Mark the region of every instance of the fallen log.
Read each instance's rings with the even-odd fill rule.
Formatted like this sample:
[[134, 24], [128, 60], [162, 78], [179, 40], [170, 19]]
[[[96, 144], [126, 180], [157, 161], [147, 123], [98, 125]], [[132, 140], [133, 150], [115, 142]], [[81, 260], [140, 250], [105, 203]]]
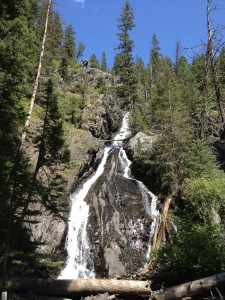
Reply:
[[[6, 287], [7, 291], [11, 291], [19, 293], [26, 292], [42, 295], [61, 297], [71, 296], [76, 297], [80, 296], [84, 297], [94, 295], [108, 293], [111, 295], [128, 296], [147, 296], [151, 299], [162, 300], [167, 300], [178, 299], [204, 293], [213, 288], [225, 284], [225, 273], [221, 273], [212, 276], [189, 282], [183, 284], [168, 288], [163, 291], [150, 291], [150, 283], [146, 281], [120, 280], [110, 279], [78, 279], [74, 280], [40, 279], [34, 279], [25, 278], [6, 280]], [[2, 286], [0, 284], [0, 290], [2, 290]]]
[[161, 292], [160, 291], [156, 292], [152, 291], [152, 298], [156, 299], [157, 300], [164, 300], [177, 299], [185, 297], [191, 297], [191, 296], [203, 293], [217, 286], [225, 284], [225, 273], [221, 273], [216, 275], [197, 280], [172, 287], [168, 288]]
[[107, 292], [112, 295], [113, 294], [118, 294], [122, 296], [149, 295], [147, 296], [151, 296], [150, 283], [146, 281], [120, 280], [112, 279], [82, 279], [70, 280], [48, 279], [22, 278], [16, 279], [10, 279], [6, 280], [5, 286], [7, 291], [11, 291], [19, 293], [26, 292], [44, 295], [63, 297], [72, 296], [70, 295], [81, 296], [88, 296], [106, 293]]

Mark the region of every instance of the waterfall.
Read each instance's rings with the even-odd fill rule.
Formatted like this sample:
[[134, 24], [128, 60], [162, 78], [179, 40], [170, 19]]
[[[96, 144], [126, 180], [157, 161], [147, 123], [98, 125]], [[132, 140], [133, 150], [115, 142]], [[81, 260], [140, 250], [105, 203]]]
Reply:
[[[142, 194], [143, 203], [146, 211], [148, 214], [152, 219], [153, 220], [151, 225], [149, 243], [148, 250], [146, 256], [147, 259], [149, 259], [151, 251], [152, 241], [155, 229], [156, 221], [157, 217], [159, 213], [157, 209], [157, 196], [156, 196], [150, 191], [148, 189], [141, 181], [132, 178], [131, 175], [130, 166], [131, 162], [128, 158], [124, 149], [122, 147], [120, 150], [119, 156], [120, 162], [123, 166], [124, 171], [123, 174], [124, 177], [129, 179], [129, 178], [134, 180], [138, 183], [140, 190]], [[151, 202], [149, 201], [149, 197], [147, 196], [150, 196], [151, 200]]]
[[84, 184], [79, 190], [74, 192], [71, 196], [71, 202], [72, 202], [70, 215], [69, 220], [68, 234], [67, 241], [67, 249], [68, 257], [66, 262], [66, 266], [63, 270], [58, 279], [91, 278], [95, 276], [94, 272], [93, 267], [90, 260], [90, 250], [88, 238], [86, 229], [89, 211], [89, 208], [87, 204], [84, 200], [93, 184], [104, 171], [104, 166], [109, 153], [110, 147], [105, 147], [103, 158], [95, 174], [87, 181]]
[[[94, 268], [93, 263], [90, 258], [90, 246], [86, 228], [89, 214], [89, 207], [85, 201], [85, 199], [91, 187], [102, 174], [110, 151], [115, 148], [119, 148], [119, 161], [123, 170], [123, 176], [128, 179], [135, 180], [140, 188], [145, 208], [148, 214], [155, 220], [157, 214], [156, 205], [156, 196], [149, 191], [142, 182], [136, 180], [131, 177], [130, 166], [131, 162], [127, 157], [126, 153], [122, 146], [124, 140], [131, 135], [129, 128], [129, 112], [124, 117], [120, 131], [115, 137], [113, 143], [110, 145], [105, 147], [103, 158], [94, 175], [87, 180], [80, 189], [74, 192], [71, 196], [71, 210], [69, 220], [67, 242], [67, 253], [68, 255], [65, 267], [58, 278], [63, 279], [90, 278], [95, 277]], [[154, 228], [155, 221], [151, 224], [150, 240], [152, 236]], [[151, 204], [148, 195], [152, 199]], [[150, 251], [150, 247], [149, 245], [148, 254]]]

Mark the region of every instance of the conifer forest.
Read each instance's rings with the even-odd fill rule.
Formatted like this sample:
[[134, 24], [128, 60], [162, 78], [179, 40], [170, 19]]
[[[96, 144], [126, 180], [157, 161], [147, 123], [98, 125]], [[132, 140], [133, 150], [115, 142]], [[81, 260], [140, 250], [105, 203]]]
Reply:
[[[77, 38], [76, 29], [71, 24], [65, 25], [63, 17], [57, 10], [57, 5], [50, 0], [0, 0], [0, 268], [1, 292], [7, 290], [7, 280], [15, 278], [40, 279], [57, 279], [63, 269], [68, 252], [66, 248], [71, 206], [70, 194], [84, 186], [90, 176], [96, 173], [103, 159], [103, 149], [108, 147], [121, 127], [123, 116], [129, 112], [129, 137], [122, 138], [123, 146], [130, 162], [130, 178], [118, 180], [115, 190], [107, 194], [115, 175], [101, 175], [91, 189], [103, 189], [104, 198], [95, 197], [89, 215], [87, 231], [91, 245], [90, 256], [94, 261], [86, 264], [95, 274], [96, 279], [110, 278], [128, 280], [147, 280], [152, 282], [151, 290], [156, 291], [225, 272], [225, 51], [224, 26], [218, 27], [212, 12], [216, 9], [210, 0], [205, 0], [205, 30], [208, 38], [197, 48], [192, 59], [186, 57], [179, 39], [174, 46], [175, 59], [163, 54], [156, 34], [149, 38], [149, 60], [146, 65], [141, 57], [132, 55], [135, 44], [130, 35], [135, 27], [135, 15], [129, 0], [124, 0], [123, 8], [117, 20], [117, 42], [113, 66], [109, 68], [103, 42], [101, 58], [94, 53], [88, 60], [84, 59], [85, 44]], [[151, 250], [147, 257], [138, 253], [143, 249], [128, 251], [129, 235], [125, 237], [126, 228], [137, 225], [128, 224], [130, 216], [122, 226], [122, 213], [116, 206], [123, 202], [125, 190], [130, 194], [126, 199], [131, 204], [121, 204], [122, 211], [134, 216], [139, 208], [132, 206], [133, 196], [140, 197], [126, 186], [128, 180], [132, 181], [134, 186], [140, 182], [155, 195], [148, 198], [149, 203], [156, 197], [157, 216], [148, 216], [144, 213], [136, 219], [147, 220], [145, 225], [155, 221], [152, 236], [145, 233], [146, 244], [150, 238]], [[110, 293], [104, 298], [97, 298], [92, 292], [88, 298], [86, 293], [68, 299], [144, 299], [137, 295]], [[225, 299], [224, 281], [221, 287], [208, 290], [192, 299]], [[16, 293], [13, 289], [8, 291], [8, 299], [56, 299], [46, 295], [40, 298], [37, 294]], [[125, 258], [121, 253], [110, 256], [119, 273], [107, 273], [110, 263], [107, 255], [119, 247], [127, 253]], [[111, 214], [116, 233], [108, 233], [107, 245], [102, 242], [110, 222], [103, 222]], [[106, 197], [111, 204], [114, 193], [117, 200], [114, 214], [107, 208]], [[112, 146], [108, 154], [105, 170], [109, 168], [109, 160], [118, 160]], [[86, 203], [91, 203], [92, 199], [88, 191]], [[115, 193], [121, 184], [123, 192]], [[133, 139], [142, 136], [139, 140], [133, 145]], [[99, 229], [92, 229], [99, 221]], [[75, 212], [78, 221], [80, 212]], [[119, 165], [116, 172], [122, 172]]]

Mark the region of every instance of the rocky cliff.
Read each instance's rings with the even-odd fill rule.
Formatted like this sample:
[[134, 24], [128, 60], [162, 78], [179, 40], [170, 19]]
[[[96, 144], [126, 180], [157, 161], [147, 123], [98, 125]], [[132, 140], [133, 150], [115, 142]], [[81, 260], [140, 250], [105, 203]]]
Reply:
[[[35, 222], [32, 224], [24, 222], [23, 227], [28, 231], [31, 240], [39, 245], [37, 251], [42, 254], [47, 254], [59, 260], [64, 260], [65, 256], [65, 240], [67, 228], [67, 223], [66, 218], [68, 217], [70, 201], [69, 200], [69, 193], [73, 190], [95, 170], [100, 162], [102, 157], [102, 151], [105, 139], [111, 139], [113, 132], [117, 131], [120, 125], [122, 117], [122, 113], [118, 108], [115, 100], [111, 93], [111, 89], [113, 85], [113, 80], [112, 75], [95, 69], [85, 69], [81, 68], [72, 72], [70, 77], [67, 82], [58, 81], [60, 101], [65, 120], [72, 113], [64, 110], [68, 108], [64, 103], [70, 99], [82, 99], [82, 108], [78, 124], [72, 124], [66, 120], [65, 128], [66, 139], [70, 149], [70, 164], [59, 166], [59, 172], [67, 182], [67, 194], [58, 201], [68, 206], [68, 212], [63, 215], [63, 218], [57, 216], [43, 204], [39, 202], [32, 204], [31, 210], [37, 211], [41, 212], [39, 217], [30, 217], [29, 220]], [[38, 109], [30, 127], [28, 138], [29, 147], [28, 154], [35, 165], [37, 157], [37, 153], [34, 140], [38, 132], [42, 127], [41, 119], [38, 118], [38, 113], [42, 113], [41, 108], [37, 107]], [[100, 81], [101, 86], [107, 88], [103, 93], [97, 89]], [[77, 86], [81, 87], [85, 87], [85, 92], [76, 90]], [[70, 105], [69, 109], [75, 109]]]
[[91, 246], [91, 251], [97, 277], [110, 277], [110, 278], [127, 276], [130, 274], [136, 274], [145, 263], [148, 249], [151, 223], [151, 217], [146, 211], [144, 204], [148, 195], [144, 193], [137, 181], [123, 176], [123, 168], [120, 163], [119, 156], [119, 149], [115, 147], [110, 154], [107, 160], [104, 172], [91, 189], [87, 198], [90, 208], [90, 213], [87, 228]]

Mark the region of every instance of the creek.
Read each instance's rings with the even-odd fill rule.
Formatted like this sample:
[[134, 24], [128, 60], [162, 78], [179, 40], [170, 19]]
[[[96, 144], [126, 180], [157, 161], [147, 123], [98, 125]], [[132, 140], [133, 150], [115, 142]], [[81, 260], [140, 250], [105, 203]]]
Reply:
[[154, 230], [155, 222], [158, 213], [156, 206], [157, 197], [141, 182], [133, 178], [130, 169], [131, 160], [129, 160], [123, 147], [123, 141], [127, 139], [131, 134], [129, 127], [129, 113], [125, 114], [121, 128], [111, 144], [105, 147], [103, 157], [95, 173], [77, 190], [71, 196], [71, 209], [69, 218], [67, 242], [66, 241], [67, 253], [67, 259], [64, 268], [58, 278], [63, 279], [89, 278], [106, 276], [110, 277], [123, 276], [130, 272], [134, 272], [146, 262], [151, 251], [151, 243]]

